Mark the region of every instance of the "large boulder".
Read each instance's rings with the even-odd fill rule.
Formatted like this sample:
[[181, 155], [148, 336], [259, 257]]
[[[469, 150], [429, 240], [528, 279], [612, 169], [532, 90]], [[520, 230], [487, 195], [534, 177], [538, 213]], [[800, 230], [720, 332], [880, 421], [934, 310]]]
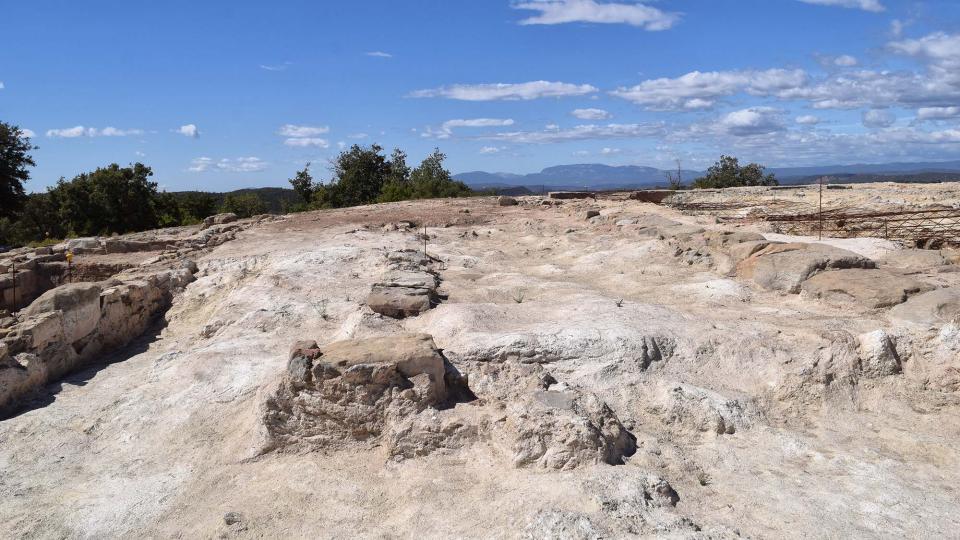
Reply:
[[815, 275], [802, 283], [801, 288], [803, 294], [813, 298], [837, 302], [851, 302], [872, 309], [894, 306], [907, 300], [910, 296], [933, 289], [934, 287], [910, 277], [878, 269], [845, 269], [823, 272]]
[[73, 343], [78, 341], [92, 332], [97, 328], [100, 317], [100, 286], [94, 283], [74, 283], [55, 288], [43, 294], [32, 303], [23, 311], [24, 315], [33, 316], [56, 311], [62, 311], [63, 336], [66, 342]]
[[[409, 449], [417, 445], [418, 430], [398, 428], [412, 426], [411, 419], [427, 408], [435, 408], [447, 399], [447, 377], [445, 361], [428, 334], [402, 334], [381, 338], [342, 341], [319, 347], [313, 342], [297, 342], [292, 349], [286, 374], [279, 388], [264, 402], [263, 419], [267, 437], [264, 451], [291, 445], [304, 445], [314, 447], [342, 447], [352, 444], [389, 444], [403, 447], [402, 453], [417, 453]], [[429, 426], [431, 414], [421, 420]]]
[[803, 282], [819, 272], [828, 269], [873, 268], [877, 265], [870, 259], [849, 251], [824, 244], [810, 243], [786, 243], [782, 244], [771, 244], [757, 251], [737, 265], [736, 273], [739, 277], [751, 280], [763, 288], [791, 293], [799, 293]]
[[900, 322], [927, 328], [939, 328], [949, 323], [956, 323], [960, 317], [960, 288], [953, 287], [935, 290], [913, 296], [905, 302], [891, 309], [890, 314], [891, 319]]
[[418, 315], [432, 308], [433, 296], [432, 291], [424, 288], [374, 285], [366, 301], [370, 309], [379, 314], [394, 318], [403, 318]]
[[232, 213], [222, 213], [204, 218], [201, 230], [206, 229], [215, 225], [221, 225], [237, 221], [238, 218], [236, 214]]

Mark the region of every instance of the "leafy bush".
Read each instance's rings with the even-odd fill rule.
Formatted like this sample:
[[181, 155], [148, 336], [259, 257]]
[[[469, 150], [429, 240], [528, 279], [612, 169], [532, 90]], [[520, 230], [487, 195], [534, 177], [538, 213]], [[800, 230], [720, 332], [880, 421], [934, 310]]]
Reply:
[[737, 158], [723, 155], [718, 162], [709, 168], [706, 175], [694, 181], [693, 186], [696, 189], [748, 186], [776, 186], [778, 182], [773, 174], [764, 174], [764, 167], [755, 163], [751, 163], [745, 166], [741, 167]]

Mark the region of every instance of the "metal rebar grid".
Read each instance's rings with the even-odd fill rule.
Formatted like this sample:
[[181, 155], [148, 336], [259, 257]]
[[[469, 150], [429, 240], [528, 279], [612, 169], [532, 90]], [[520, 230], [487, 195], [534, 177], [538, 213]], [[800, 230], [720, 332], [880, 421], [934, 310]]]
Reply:
[[[943, 244], [960, 245], [960, 209], [922, 209], [916, 210], [884, 211], [824, 211], [822, 218], [822, 233], [826, 236], [842, 238], [865, 237], [874, 237], [902, 241], [918, 245]], [[764, 221], [781, 224], [780, 231], [787, 234], [800, 234], [811, 235], [819, 232], [821, 225], [821, 217], [819, 213], [808, 213], [804, 214], [791, 214], [769, 215], [763, 217]]]

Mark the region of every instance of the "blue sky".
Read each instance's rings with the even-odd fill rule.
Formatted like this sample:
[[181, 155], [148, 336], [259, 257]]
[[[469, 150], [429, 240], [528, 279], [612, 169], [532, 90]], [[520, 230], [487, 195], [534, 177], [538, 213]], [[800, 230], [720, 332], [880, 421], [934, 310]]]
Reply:
[[436, 146], [446, 153], [452, 171], [484, 170], [524, 173], [563, 163], [636, 164], [667, 167], [680, 158], [685, 168], [703, 168], [724, 152], [772, 166], [960, 159], [960, 2], [879, 0], [443, 0], [341, 2], [329, 1], [4, 1], [5, 42], [0, 53], [0, 118], [32, 132], [37, 163], [28, 189], [40, 190], [55, 181], [112, 162], [149, 164], [162, 188], [218, 190], [283, 184], [309, 160], [320, 178], [328, 178], [327, 164], [343, 145], [379, 143], [388, 149], [399, 145], [417, 162]]

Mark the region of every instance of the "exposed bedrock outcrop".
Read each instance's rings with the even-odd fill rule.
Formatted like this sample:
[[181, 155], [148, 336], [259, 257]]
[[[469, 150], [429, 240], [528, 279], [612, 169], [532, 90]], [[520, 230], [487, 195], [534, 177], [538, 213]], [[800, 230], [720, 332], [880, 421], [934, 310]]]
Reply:
[[818, 273], [801, 284], [801, 293], [808, 297], [838, 303], [854, 303], [870, 309], [890, 307], [901, 303], [916, 294], [931, 290], [935, 287], [911, 277], [885, 270], [875, 269], [861, 269], [857, 268]]
[[620, 464], [636, 450], [635, 439], [598, 396], [558, 383], [541, 365], [485, 362], [463, 366], [465, 375], [445, 359], [428, 334], [402, 334], [380, 338], [342, 341], [319, 347], [313, 342], [299, 342], [294, 347], [286, 374], [276, 390], [264, 401], [261, 411], [263, 452], [289, 447], [312, 448], [385, 447], [390, 459], [408, 459], [440, 451], [449, 453], [473, 444], [489, 444], [515, 466], [570, 469], [592, 464]]
[[799, 293], [803, 282], [819, 272], [829, 269], [873, 268], [877, 265], [870, 259], [849, 251], [822, 244], [806, 243], [785, 243], [768, 245], [754, 253], [737, 265], [737, 275], [744, 279], [748, 279], [765, 289], [778, 290], [790, 293]]
[[387, 259], [389, 269], [372, 288], [366, 303], [374, 312], [390, 317], [399, 319], [416, 316], [430, 309], [438, 303], [437, 289], [440, 279], [433, 269], [434, 261], [420, 252], [412, 250], [404, 250], [390, 253]]
[[117, 277], [103, 282], [69, 284], [47, 291], [19, 314], [16, 323], [0, 330], [0, 411], [8, 411], [16, 406], [18, 400], [46, 383], [53, 381], [110, 351], [126, 345], [145, 331], [155, 319], [169, 307], [173, 295], [192, 280], [197, 267], [190, 261], [182, 261], [173, 268], [147, 269], [121, 274]]

